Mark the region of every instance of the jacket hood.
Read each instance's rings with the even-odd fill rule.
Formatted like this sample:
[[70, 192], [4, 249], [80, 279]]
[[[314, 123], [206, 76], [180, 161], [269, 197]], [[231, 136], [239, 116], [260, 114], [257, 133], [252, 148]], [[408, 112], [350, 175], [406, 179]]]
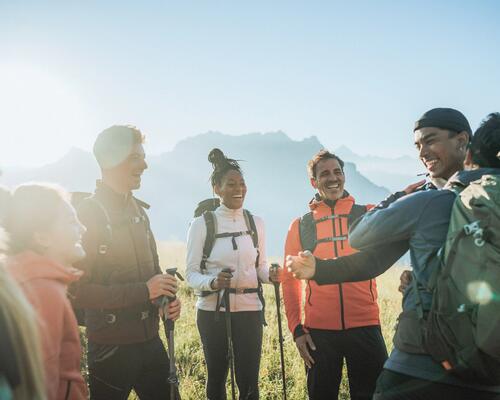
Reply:
[[484, 175], [500, 175], [500, 169], [496, 168], [479, 168], [479, 169], [459, 171], [452, 176], [448, 181], [445, 188], [450, 188], [456, 185], [462, 186], [466, 186], [472, 182], [480, 179]]
[[313, 199], [309, 202], [309, 207], [311, 211], [312, 211], [321, 206], [325, 206], [329, 208], [333, 208], [339, 202], [349, 202], [353, 204], [355, 203], [355, 199], [345, 190], [344, 189], [343, 197], [335, 201], [326, 200], [322, 199], [318, 193], [317, 192]]
[[49, 279], [59, 281], [65, 284], [69, 284], [77, 280], [83, 275], [83, 271], [77, 269], [72, 267], [66, 267], [45, 256], [40, 255], [32, 251], [26, 251], [7, 258], [7, 268], [16, 281], [21, 283], [36, 279]]

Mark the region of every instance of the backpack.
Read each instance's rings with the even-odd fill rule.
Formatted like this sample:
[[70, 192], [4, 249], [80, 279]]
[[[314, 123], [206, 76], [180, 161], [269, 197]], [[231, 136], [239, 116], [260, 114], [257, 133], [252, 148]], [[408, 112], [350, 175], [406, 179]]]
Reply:
[[367, 212], [367, 207], [357, 204], [353, 204], [349, 214], [332, 214], [315, 220], [312, 211], [302, 216], [299, 222], [299, 234], [302, 250], [309, 250], [312, 254], [319, 243], [326, 242], [343, 241], [348, 239], [347, 232], [342, 236], [330, 237], [319, 239], [317, 237], [317, 224], [330, 219], [343, 218], [347, 218], [349, 226], [357, 219]]
[[438, 254], [441, 262], [431, 277], [428, 289], [434, 293], [431, 308], [424, 323], [424, 341], [426, 351], [447, 370], [453, 373], [462, 379], [488, 385], [500, 385], [500, 175], [484, 175], [480, 180], [473, 182], [466, 188], [453, 188], [458, 194], [452, 209], [446, 241]]
[[[213, 249], [216, 239], [227, 237], [231, 237], [233, 249], [237, 249], [235, 238], [241, 236], [250, 235], [254, 246], [257, 252], [255, 267], [257, 269], [259, 265], [259, 261], [260, 257], [258, 233], [253, 215], [248, 210], [244, 209], [243, 213], [247, 228], [247, 231], [222, 233], [217, 233], [217, 221], [214, 212], [220, 205], [220, 200], [216, 198], [212, 198], [201, 201], [198, 205], [194, 213], [194, 217], [203, 216], [205, 223], [207, 233], [203, 247], [202, 255], [202, 259], [200, 263], [200, 269], [203, 274], [207, 272], [206, 263]], [[256, 292], [262, 305], [262, 323], [267, 326], [264, 316], [265, 312], [265, 301], [263, 293], [262, 282], [258, 279], [256, 290], [251, 289], [246, 291], [247, 293]], [[217, 293], [212, 291], [202, 291], [196, 294], [202, 297]]]

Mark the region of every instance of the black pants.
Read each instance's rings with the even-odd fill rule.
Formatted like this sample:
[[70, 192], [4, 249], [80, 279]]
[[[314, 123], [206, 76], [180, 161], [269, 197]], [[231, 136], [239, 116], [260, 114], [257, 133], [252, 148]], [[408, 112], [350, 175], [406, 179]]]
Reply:
[[383, 364], [387, 358], [387, 352], [379, 325], [339, 331], [310, 329], [310, 333], [316, 348], [311, 354], [315, 362], [312, 368], [307, 371], [307, 381], [309, 398], [315, 400], [327, 400], [337, 399], [342, 375], [343, 360], [346, 360], [351, 400], [371, 399], [375, 388], [376, 381], [383, 368]]
[[130, 392], [133, 388], [141, 400], [165, 400], [170, 399], [167, 381], [169, 370], [169, 359], [161, 339], [159, 337], [147, 342], [137, 344], [116, 346], [100, 345], [89, 343], [88, 361], [89, 367], [89, 377], [90, 399], [95, 400], [127, 400]]
[[500, 394], [489, 392], [482, 392], [463, 387], [445, 384], [424, 380], [401, 374], [388, 370], [384, 370], [378, 379], [375, 393], [373, 399], [378, 400], [452, 400], [496, 400], [500, 399]]
[[[231, 312], [231, 323], [236, 383], [238, 387], [240, 400], [255, 400], [259, 398], [258, 381], [262, 343], [262, 329], [261, 312]], [[215, 312], [198, 310], [197, 317], [197, 323], [200, 334], [208, 372], [206, 392], [208, 400], [226, 400], [225, 386], [229, 368], [225, 319], [225, 315], [222, 311], [217, 322], [215, 318]]]

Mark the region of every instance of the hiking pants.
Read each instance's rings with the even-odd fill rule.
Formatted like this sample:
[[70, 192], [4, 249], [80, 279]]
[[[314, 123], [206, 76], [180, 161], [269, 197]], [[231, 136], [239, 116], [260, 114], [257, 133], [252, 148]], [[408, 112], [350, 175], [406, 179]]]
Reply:
[[169, 371], [169, 359], [161, 339], [159, 337], [143, 343], [116, 346], [89, 344], [88, 356], [90, 400], [127, 400], [130, 392], [133, 388], [141, 400], [166, 400], [170, 398], [170, 391], [167, 382]]
[[446, 400], [450, 399], [457, 400], [500, 400], [500, 393], [486, 392], [479, 391], [464, 387], [434, 382], [413, 377], [384, 369], [377, 381], [376, 390], [373, 399], [378, 400]]
[[[258, 381], [262, 343], [262, 323], [260, 311], [252, 311], [248, 312], [230, 312], [234, 356], [235, 378], [239, 393], [239, 400], [255, 400], [259, 398]], [[220, 312], [216, 321], [216, 313], [211, 311], [197, 310], [197, 323], [202, 343], [208, 374], [206, 389], [207, 400], [226, 400], [226, 383], [229, 367], [225, 318], [224, 312]]]
[[338, 331], [313, 329], [309, 329], [313, 341], [316, 347], [315, 351], [310, 352], [315, 362], [312, 368], [307, 370], [307, 382], [309, 398], [313, 400], [327, 400], [337, 399], [342, 375], [343, 362], [345, 357], [349, 382], [351, 400], [360, 400], [371, 399], [375, 388], [376, 381], [383, 368], [384, 363], [387, 358], [387, 352], [381, 332], [380, 326], [370, 326]]

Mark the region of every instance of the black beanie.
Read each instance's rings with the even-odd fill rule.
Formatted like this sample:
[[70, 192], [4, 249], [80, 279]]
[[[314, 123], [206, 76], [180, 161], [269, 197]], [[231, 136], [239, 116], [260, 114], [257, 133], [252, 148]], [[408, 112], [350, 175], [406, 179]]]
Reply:
[[500, 113], [492, 113], [482, 122], [480, 126], [475, 132], [471, 142], [470, 147], [473, 162], [481, 167], [500, 168]]
[[468, 132], [469, 138], [472, 136], [472, 131], [469, 123], [465, 116], [460, 111], [450, 108], [435, 108], [426, 112], [416, 121], [414, 131], [427, 127], [432, 127], [450, 130], [458, 133], [464, 131]]

